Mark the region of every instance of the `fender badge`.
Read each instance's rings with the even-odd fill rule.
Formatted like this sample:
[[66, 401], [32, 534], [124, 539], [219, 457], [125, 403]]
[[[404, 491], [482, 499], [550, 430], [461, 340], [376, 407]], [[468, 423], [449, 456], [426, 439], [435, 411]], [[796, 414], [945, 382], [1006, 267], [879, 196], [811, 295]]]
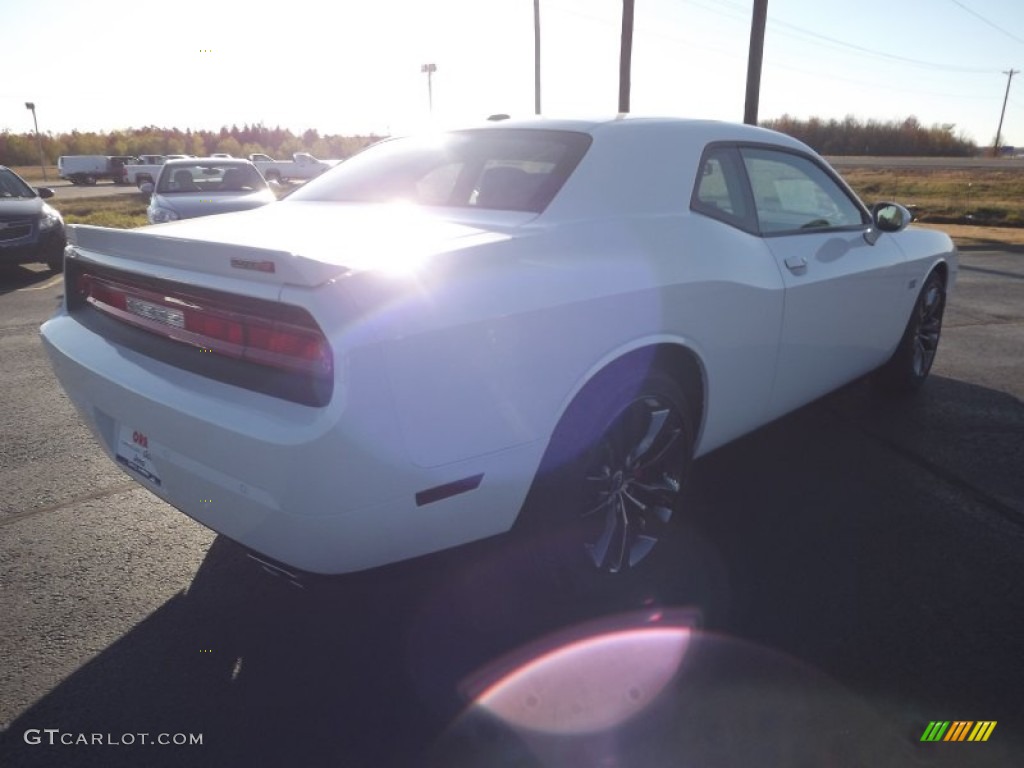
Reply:
[[230, 263], [233, 268], [242, 269], [267, 273], [275, 273], [276, 269], [275, 262], [268, 260], [256, 261], [237, 258], [231, 258]]

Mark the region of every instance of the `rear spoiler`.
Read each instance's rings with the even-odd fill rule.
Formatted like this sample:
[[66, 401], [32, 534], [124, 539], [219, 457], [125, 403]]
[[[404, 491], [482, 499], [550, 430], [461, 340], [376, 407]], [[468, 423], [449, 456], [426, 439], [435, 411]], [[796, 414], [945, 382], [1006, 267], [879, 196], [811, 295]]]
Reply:
[[301, 256], [287, 251], [164, 235], [152, 230], [129, 230], [83, 225], [68, 225], [68, 239], [70, 244], [85, 250], [145, 263], [277, 285], [286, 284], [313, 287], [350, 273], [347, 267]]

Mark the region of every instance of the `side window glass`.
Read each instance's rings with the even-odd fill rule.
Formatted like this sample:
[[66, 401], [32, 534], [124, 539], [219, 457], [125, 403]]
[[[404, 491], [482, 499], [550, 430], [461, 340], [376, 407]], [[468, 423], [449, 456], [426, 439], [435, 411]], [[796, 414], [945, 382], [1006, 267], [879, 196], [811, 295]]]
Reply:
[[752, 190], [761, 232], [765, 234], [806, 230], [862, 226], [867, 223], [861, 210], [838, 184], [816, 164], [808, 159], [791, 153], [757, 148], [742, 148], [741, 152]]
[[691, 208], [696, 211], [749, 231], [753, 225], [753, 220], [744, 191], [744, 184], [735, 149], [728, 147], [713, 147], [705, 152], [701, 160], [691, 200]]

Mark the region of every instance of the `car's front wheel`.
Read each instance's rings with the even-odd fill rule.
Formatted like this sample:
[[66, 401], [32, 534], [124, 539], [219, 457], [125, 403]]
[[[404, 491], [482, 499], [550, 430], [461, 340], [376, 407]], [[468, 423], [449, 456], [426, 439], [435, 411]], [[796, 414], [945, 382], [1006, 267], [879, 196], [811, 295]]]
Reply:
[[684, 485], [693, 454], [694, 434], [692, 411], [685, 392], [670, 376], [658, 371], [636, 373], [622, 366], [603, 375], [577, 398], [555, 432], [524, 512], [524, 526], [529, 532], [529, 545], [543, 569], [561, 585], [594, 593], [643, 588], [657, 581], [665, 566], [677, 558]]
[[933, 365], [939, 343], [946, 300], [945, 279], [937, 272], [932, 272], [926, 280], [920, 292], [902, 338], [894, 354], [879, 372], [879, 380], [885, 389], [899, 393], [907, 393], [915, 391], [923, 384]]

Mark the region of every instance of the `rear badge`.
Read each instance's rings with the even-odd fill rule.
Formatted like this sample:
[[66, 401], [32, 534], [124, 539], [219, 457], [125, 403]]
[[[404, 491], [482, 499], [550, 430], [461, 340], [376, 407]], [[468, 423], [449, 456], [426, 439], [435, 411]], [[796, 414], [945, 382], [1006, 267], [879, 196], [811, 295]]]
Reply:
[[275, 262], [268, 260], [256, 261], [237, 258], [231, 258], [230, 263], [233, 268], [243, 269], [268, 273], [276, 273]]
[[185, 328], [185, 314], [180, 310], [165, 307], [132, 297], [126, 296], [126, 307], [128, 311], [139, 316], [178, 328]]

